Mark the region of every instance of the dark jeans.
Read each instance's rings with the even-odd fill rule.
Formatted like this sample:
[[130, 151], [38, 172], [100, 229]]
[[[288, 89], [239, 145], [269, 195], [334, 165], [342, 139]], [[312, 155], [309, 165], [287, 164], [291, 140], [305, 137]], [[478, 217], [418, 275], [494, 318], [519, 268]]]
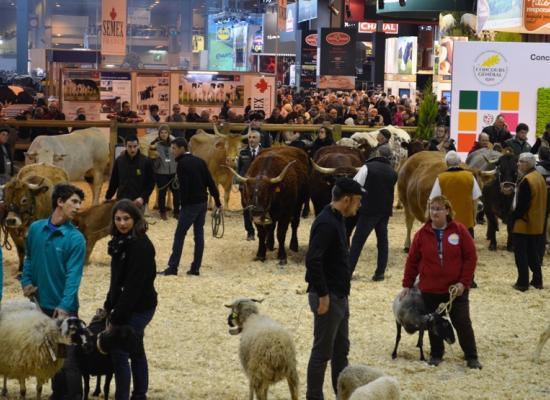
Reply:
[[207, 209], [207, 202], [198, 204], [188, 205], [181, 205], [177, 227], [175, 232], [172, 253], [167, 264], [171, 267], [177, 269], [179, 265], [183, 249], [186, 234], [190, 227], [193, 226], [194, 240], [194, 257], [190, 269], [198, 271], [201, 266], [204, 249], [204, 227]]
[[178, 213], [179, 209], [180, 198], [178, 190], [174, 190], [170, 181], [175, 178], [175, 174], [165, 175], [155, 174], [155, 179], [158, 189], [158, 197], [157, 202], [159, 207], [159, 211], [163, 213], [166, 212], [166, 194], [169, 188], [172, 192], [173, 204], [173, 209], [174, 213]]
[[533, 285], [542, 285], [543, 283], [541, 268], [545, 249], [545, 235], [527, 235], [514, 233], [513, 236], [514, 251], [516, 266], [518, 271], [517, 286], [529, 287], [529, 268], [533, 274], [532, 281]]
[[375, 273], [377, 275], [383, 275], [387, 266], [388, 258], [388, 228], [389, 216], [370, 216], [361, 214], [358, 219], [353, 237], [352, 239], [350, 253], [350, 263], [351, 273], [353, 273], [364, 245], [373, 229], [375, 230], [377, 241], [377, 248], [378, 252], [377, 257], [377, 267]]
[[314, 340], [307, 371], [307, 391], [306, 396], [307, 400], [323, 400], [323, 386], [326, 367], [329, 360], [331, 361], [332, 384], [335, 394], [337, 389], [337, 380], [340, 373], [348, 364], [348, 356], [350, 344], [348, 336], [349, 326], [349, 306], [347, 297], [340, 297], [330, 294], [330, 303], [328, 312], [320, 316], [316, 314], [319, 304], [319, 296], [315, 293], [309, 293], [308, 297], [310, 308], [314, 315]]
[[[459, 343], [464, 353], [466, 359], [477, 359], [477, 348], [473, 329], [470, 317], [469, 306], [469, 291], [465, 290], [462, 296], [457, 297], [453, 302], [450, 314], [451, 321], [456, 331]], [[449, 301], [449, 294], [436, 294], [423, 292], [422, 295], [425, 305], [427, 314], [435, 311], [440, 303]], [[431, 356], [437, 358], [442, 358], [444, 353], [444, 343], [443, 339], [429, 332], [429, 338], [431, 350]]]
[[[62, 368], [52, 379], [52, 394], [50, 398], [52, 400], [81, 400], [83, 395], [82, 386], [82, 377], [77, 363], [75, 346], [66, 346], [66, 357]], [[43, 309], [43, 312], [50, 317], [53, 317], [54, 310]], [[75, 312], [72, 316], [77, 316]]]
[[[134, 329], [139, 341], [139, 349], [134, 353], [128, 353], [119, 349], [115, 349], [111, 352], [111, 356], [115, 377], [116, 387], [115, 400], [126, 400], [130, 399], [130, 385], [131, 377], [133, 380], [132, 400], [146, 399], [148, 387], [148, 365], [143, 342], [144, 332], [145, 328], [152, 319], [156, 309], [154, 309], [143, 312], [137, 313], [132, 313], [128, 323]], [[129, 358], [131, 361], [131, 367], [130, 369]]]

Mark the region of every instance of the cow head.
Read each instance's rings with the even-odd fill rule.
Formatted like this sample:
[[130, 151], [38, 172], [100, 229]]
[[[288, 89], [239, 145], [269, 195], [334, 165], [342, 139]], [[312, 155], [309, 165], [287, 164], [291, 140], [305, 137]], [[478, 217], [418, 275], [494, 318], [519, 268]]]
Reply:
[[495, 162], [496, 168], [490, 171], [481, 171], [481, 175], [494, 175], [495, 177], [501, 193], [506, 196], [511, 196], [514, 194], [518, 175], [518, 169], [517, 165], [518, 157], [513, 154], [504, 154]]
[[35, 196], [36, 196], [49, 190], [49, 186], [43, 178], [32, 176], [22, 180], [14, 178], [4, 185], [4, 201], [7, 206], [7, 214], [4, 223], [8, 228], [17, 228], [28, 224], [35, 218]]
[[66, 156], [66, 154], [56, 154], [50, 149], [46, 148], [42, 148], [37, 152], [25, 152], [25, 164], [45, 163], [58, 166], [62, 166], [62, 162]]
[[264, 175], [252, 177], [243, 177], [230, 167], [225, 165], [236, 177], [239, 182], [243, 184], [243, 200], [250, 212], [253, 222], [258, 225], [270, 225], [273, 221], [270, 214], [273, 197], [282, 190], [279, 185], [285, 177], [289, 169], [296, 161], [294, 160], [286, 165], [278, 176], [272, 178]]
[[327, 186], [332, 187], [337, 179], [341, 177], [353, 177], [358, 172], [360, 168], [356, 167], [349, 166], [331, 167], [323, 167], [311, 160], [312, 165], [315, 171], [319, 173]]
[[225, 165], [231, 166], [232, 168], [236, 168], [236, 164], [238, 156], [238, 153], [242, 145], [242, 141], [247, 137], [239, 134], [233, 134], [225, 135], [219, 132], [216, 125], [213, 123], [213, 127], [215, 134], [218, 138], [214, 145], [216, 149], [220, 150], [225, 151]]

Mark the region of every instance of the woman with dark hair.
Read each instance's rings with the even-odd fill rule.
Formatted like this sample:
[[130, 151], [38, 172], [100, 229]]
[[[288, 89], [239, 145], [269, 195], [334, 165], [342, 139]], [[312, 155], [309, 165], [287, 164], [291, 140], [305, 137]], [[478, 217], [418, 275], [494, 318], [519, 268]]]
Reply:
[[161, 125], [158, 130], [158, 136], [151, 144], [149, 150], [149, 157], [152, 161], [155, 178], [158, 190], [158, 203], [161, 220], [166, 220], [166, 193], [169, 188], [173, 195], [173, 207], [174, 217], [177, 218], [179, 214], [179, 191], [173, 187], [178, 187], [175, 178], [177, 164], [171, 151], [170, 129], [168, 125]]
[[318, 137], [314, 140], [310, 155], [311, 154], [312, 158], [318, 150], [323, 147], [332, 145], [335, 143], [332, 135], [332, 131], [326, 127], [322, 126], [319, 130]]
[[[127, 199], [122, 199], [115, 204], [112, 211], [111, 232], [112, 238], [108, 245], [108, 253], [112, 257], [110, 286], [104, 306], [109, 318], [108, 330], [117, 325], [129, 325], [135, 331], [138, 341], [137, 349], [132, 354], [120, 349], [114, 349], [111, 353], [115, 375], [116, 389], [115, 400], [128, 400], [130, 396], [130, 381], [133, 376], [133, 386], [132, 399], [146, 399], [148, 387], [148, 365], [143, 342], [144, 330], [152, 319], [157, 305], [157, 294], [154, 287], [154, 280], [156, 275], [155, 248], [146, 233], [147, 229], [147, 222], [137, 206], [131, 201]], [[132, 362], [130, 371], [129, 358]]]

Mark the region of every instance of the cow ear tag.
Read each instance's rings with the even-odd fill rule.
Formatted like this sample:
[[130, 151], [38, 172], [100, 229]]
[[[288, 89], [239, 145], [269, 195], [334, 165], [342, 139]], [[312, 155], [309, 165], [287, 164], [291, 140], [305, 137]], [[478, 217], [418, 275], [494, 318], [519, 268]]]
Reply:
[[276, 187], [275, 189], [275, 193], [276, 191], [277, 193], [281, 191], [280, 187]]

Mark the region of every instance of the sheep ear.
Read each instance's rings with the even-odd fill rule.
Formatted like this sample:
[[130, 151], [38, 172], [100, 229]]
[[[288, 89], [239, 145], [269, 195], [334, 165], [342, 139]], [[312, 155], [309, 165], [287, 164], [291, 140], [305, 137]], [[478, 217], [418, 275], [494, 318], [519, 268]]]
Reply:
[[258, 299], [260, 300], [256, 299], [250, 299], [254, 302], [261, 303], [265, 300], [263, 299]]

